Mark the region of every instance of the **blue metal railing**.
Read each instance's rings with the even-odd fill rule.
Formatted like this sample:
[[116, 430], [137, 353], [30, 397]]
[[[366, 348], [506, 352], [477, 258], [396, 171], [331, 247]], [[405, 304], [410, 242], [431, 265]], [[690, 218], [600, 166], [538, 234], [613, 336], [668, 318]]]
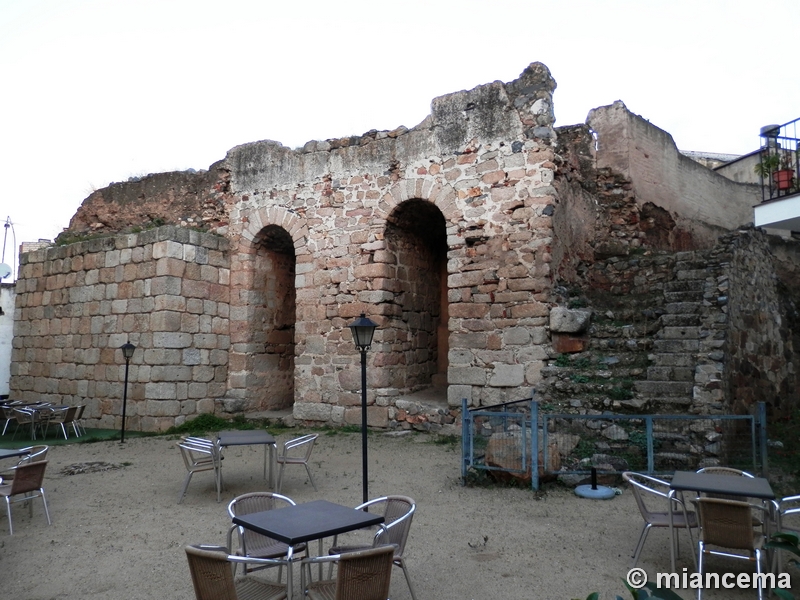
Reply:
[[[468, 409], [466, 399], [462, 400], [462, 481], [466, 482], [470, 470], [502, 471], [525, 477], [530, 472], [531, 488], [539, 489], [539, 464], [544, 465], [543, 473], [550, 475], [589, 474], [590, 467], [582, 464], [580, 468], [564, 467], [557, 471], [545, 470], [550, 463], [551, 438], [561, 435], [578, 436], [582, 442], [590, 442], [591, 453], [599, 452], [597, 439], [605, 446], [613, 447], [596, 432], [608, 426], [602, 422], [624, 425], [627, 431], [638, 433], [636, 442], [643, 446], [646, 461], [631, 466], [630, 470], [654, 474], [674, 471], [676, 460], [685, 468], [696, 468], [704, 459], [721, 457], [728, 465], [751, 469], [767, 476], [767, 450], [766, 407], [763, 401], [757, 404], [753, 415], [623, 415], [605, 414], [585, 415], [540, 413], [539, 406], [532, 398], [490, 406]], [[518, 446], [520, 454], [518, 464], [503, 467], [485, 463], [485, 449], [493, 435], [510, 433]], [[680, 450], [658, 452], [658, 446], [663, 446], [676, 445]], [[625, 449], [625, 441], [616, 445]], [[597, 428], [593, 433], [589, 425]]]

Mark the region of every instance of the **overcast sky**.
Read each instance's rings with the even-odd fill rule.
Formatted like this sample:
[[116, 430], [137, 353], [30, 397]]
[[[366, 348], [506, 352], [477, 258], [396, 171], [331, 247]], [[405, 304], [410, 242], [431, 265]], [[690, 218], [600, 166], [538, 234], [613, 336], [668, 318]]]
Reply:
[[559, 85], [554, 96], [557, 126], [584, 122], [589, 109], [622, 100], [628, 108], [671, 134], [681, 150], [742, 154], [758, 149], [760, 126], [800, 118], [800, 76], [798, 70], [799, 0], [463, 0], [442, 2], [435, 0], [282, 0], [0, 0], [0, 166], [0, 220], [14, 224], [6, 229], [4, 262], [16, 267], [15, 244], [55, 236], [65, 227], [87, 194], [110, 183], [154, 172], [206, 168], [236, 145], [268, 138], [296, 148], [311, 140], [359, 135], [369, 130], [416, 126], [428, 115], [432, 98], [497, 80], [512, 81], [532, 62], [544, 62]]

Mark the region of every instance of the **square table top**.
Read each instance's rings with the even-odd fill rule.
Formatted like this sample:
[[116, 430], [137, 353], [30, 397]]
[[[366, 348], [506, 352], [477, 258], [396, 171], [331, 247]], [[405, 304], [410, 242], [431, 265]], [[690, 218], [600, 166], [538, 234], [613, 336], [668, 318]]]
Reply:
[[220, 446], [246, 445], [266, 444], [268, 445], [276, 443], [275, 439], [270, 433], [265, 430], [232, 430], [228, 431], [221, 431], [217, 434]]
[[290, 545], [296, 545], [300, 543], [332, 536], [382, 523], [384, 522], [384, 515], [371, 513], [323, 500], [310, 502], [267, 511], [233, 517], [233, 523]]
[[773, 501], [776, 497], [767, 479], [756, 477], [752, 478], [741, 476], [723, 475], [682, 471], [677, 471], [670, 484], [670, 488], [674, 490], [702, 492], [764, 499]]
[[0, 459], [5, 458], [24, 456], [25, 455], [30, 454], [30, 451], [26, 449], [0, 449]]

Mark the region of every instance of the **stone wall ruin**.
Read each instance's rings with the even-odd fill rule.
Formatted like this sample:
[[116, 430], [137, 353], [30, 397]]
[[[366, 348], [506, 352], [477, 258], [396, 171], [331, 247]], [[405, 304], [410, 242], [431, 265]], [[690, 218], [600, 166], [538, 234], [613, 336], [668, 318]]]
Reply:
[[[88, 415], [99, 426], [118, 426], [122, 361], [119, 345], [134, 342], [132, 429], [161, 430], [205, 411], [228, 415], [291, 408], [296, 420], [319, 424], [360, 424], [360, 361], [346, 325], [363, 312], [380, 325], [368, 357], [368, 421], [371, 427], [435, 429], [456, 425], [462, 397], [477, 407], [528, 397], [561, 352], [551, 332], [551, 310], [571, 303], [567, 288], [623, 295], [648, 281], [661, 294], [674, 273], [655, 260], [651, 275], [639, 269], [643, 254], [712, 248], [717, 236], [751, 220], [752, 189], [729, 182], [679, 154], [669, 135], [627, 111], [620, 103], [594, 110], [587, 125], [556, 129], [552, 99], [555, 83], [545, 66], [534, 62], [513, 83], [496, 82], [432, 100], [431, 114], [418, 126], [311, 143], [295, 151], [268, 140], [236, 147], [206, 172], [153, 175], [96, 191], [84, 201], [61, 240], [68, 244], [23, 255], [18, 283], [11, 388], [19, 399], [50, 399], [93, 406]], [[444, 401], [427, 412], [410, 399], [412, 393], [441, 387]]]

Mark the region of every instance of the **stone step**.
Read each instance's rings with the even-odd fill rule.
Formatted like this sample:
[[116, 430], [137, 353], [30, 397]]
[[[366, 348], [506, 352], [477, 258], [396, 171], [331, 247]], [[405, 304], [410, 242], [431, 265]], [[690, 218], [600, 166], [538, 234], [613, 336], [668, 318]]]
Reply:
[[677, 280], [704, 280], [710, 275], [710, 270], [704, 267], [705, 268], [691, 269], [676, 269]]
[[648, 356], [654, 366], [675, 367], [689, 367], [693, 368], [695, 364], [695, 360], [693, 355], [676, 353], [677, 354], [652, 354]]
[[683, 397], [676, 396], [674, 397], [660, 397], [653, 399], [652, 408], [656, 413], [669, 413], [674, 412], [673, 406], [690, 406], [692, 403], [692, 398], [689, 396]]
[[697, 253], [693, 251], [688, 251], [684, 253], [679, 253], [674, 256], [675, 260], [675, 270], [685, 270], [695, 268], [702, 268], [708, 265], [709, 260], [708, 257], [703, 254]]
[[675, 302], [671, 303], [666, 303], [665, 308], [668, 314], [694, 314], [699, 312], [702, 306], [702, 302]]
[[688, 366], [652, 366], [647, 368], [647, 379], [651, 381], [694, 381], [694, 369]]
[[700, 335], [700, 327], [686, 327], [666, 326], [668, 327], [663, 327], [659, 333], [659, 338], [665, 340], [673, 339], [674, 340], [688, 340], [699, 339]]
[[698, 291], [687, 291], [665, 292], [664, 295], [665, 300], [669, 303], [694, 302], [702, 300], [704, 294], [702, 290]]
[[680, 280], [676, 281], [664, 282], [664, 292], [687, 292], [692, 291], [702, 293], [705, 288], [705, 281], [697, 280]]
[[654, 341], [653, 348], [654, 353], [695, 353], [699, 351], [699, 340], [695, 339], [684, 340], [674, 339], [660, 339]]
[[692, 391], [694, 386], [693, 382], [675, 381], [635, 381], [634, 385], [637, 391], [641, 394], [660, 399], [664, 397], [688, 396], [691, 400]]
[[699, 315], [695, 314], [666, 314], [661, 316], [661, 322], [664, 327], [671, 327], [694, 326], [699, 323]]

